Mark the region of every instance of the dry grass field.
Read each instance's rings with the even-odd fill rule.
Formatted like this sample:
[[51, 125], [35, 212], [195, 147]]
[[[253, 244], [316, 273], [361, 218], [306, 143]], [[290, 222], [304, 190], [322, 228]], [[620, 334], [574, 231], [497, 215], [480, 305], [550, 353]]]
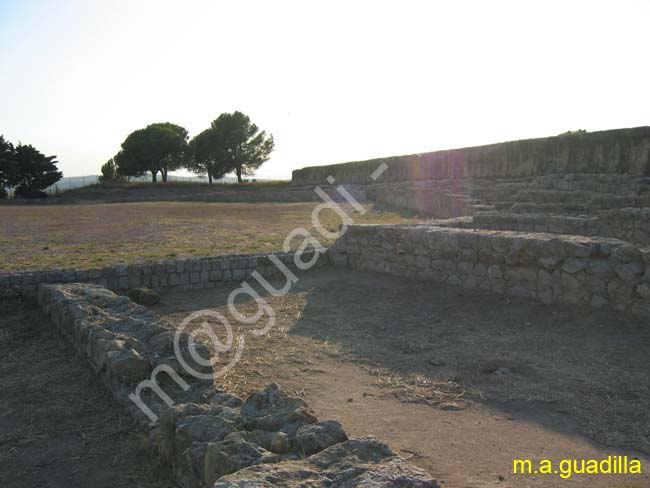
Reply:
[[282, 199], [288, 194], [301, 189], [291, 185], [289, 181], [275, 180], [267, 181], [245, 182], [241, 184], [215, 183], [213, 184], [172, 181], [163, 183], [135, 182], [104, 183], [75, 188], [52, 195], [52, 199], [62, 203], [92, 202], [99, 203], [133, 202], [138, 201], [189, 201], [204, 200], [225, 201], [229, 198], [244, 198], [244, 202], [253, 199], [257, 201], [264, 201], [270, 197], [275, 201], [293, 201]]
[[[67, 268], [89, 268], [159, 259], [192, 256], [267, 252], [281, 250], [283, 242], [288, 233], [297, 227], [312, 229], [311, 215], [318, 202], [286, 203], [218, 203], [196, 202], [139, 202], [134, 203], [0, 206], [0, 271], [10, 271]], [[394, 213], [375, 211], [368, 205], [366, 215], [353, 214], [350, 207], [345, 208], [356, 223], [394, 223], [414, 220]], [[326, 229], [335, 230], [340, 226], [340, 219], [333, 211], [322, 211], [319, 218]]]

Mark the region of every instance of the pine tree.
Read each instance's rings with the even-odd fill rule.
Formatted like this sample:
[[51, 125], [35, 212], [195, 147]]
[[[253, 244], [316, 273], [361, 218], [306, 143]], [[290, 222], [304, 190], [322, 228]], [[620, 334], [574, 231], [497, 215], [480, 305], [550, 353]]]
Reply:
[[46, 156], [32, 146], [19, 144], [15, 149], [16, 172], [10, 180], [9, 185], [15, 187], [15, 196], [19, 198], [40, 198], [48, 196], [44, 190], [61, 179], [62, 174], [58, 169], [56, 165], [56, 156]]
[[8, 189], [12, 186], [10, 182], [14, 180], [16, 171], [15, 151], [14, 147], [10, 142], [5, 140], [3, 136], [0, 135], [0, 199], [6, 198], [8, 194]]

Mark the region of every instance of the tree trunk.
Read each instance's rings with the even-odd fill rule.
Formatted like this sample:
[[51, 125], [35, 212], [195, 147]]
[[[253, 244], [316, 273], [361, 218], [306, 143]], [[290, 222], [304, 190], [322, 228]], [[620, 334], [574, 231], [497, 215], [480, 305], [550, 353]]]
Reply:
[[242, 183], [242, 170], [241, 166], [238, 166], [236, 169], [236, 173], [239, 185], [240, 184]]
[[152, 182], [155, 183], [157, 182], [157, 170], [155, 171], [153, 170], [151, 171], [152, 175]]
[[210, 171], [208, 171], [208, 174], [209, 184], [212, 184], [213, 182], [213, 180], [212, 175]]
[[166, 168], [162, 168], [164, 169], [161, 169], [162, 180], [163, 182], [167, 182], [167, 180], [168, 172]]

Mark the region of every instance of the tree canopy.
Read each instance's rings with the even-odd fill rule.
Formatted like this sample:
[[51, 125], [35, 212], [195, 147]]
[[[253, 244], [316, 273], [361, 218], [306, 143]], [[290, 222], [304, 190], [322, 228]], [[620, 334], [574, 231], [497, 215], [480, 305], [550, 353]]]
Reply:
[[121, 149], [113, 159], [102, 166], [102, 181], [107, 181], [124, 176], [141, 176], [148, 172], [152, 174], [152, 182], [157, 182], [157, 174], [161, 173], [162, 181], [167, 181], [168, 172], [183, 167], [198, 174], [207, 175], [210, 183], [231, 172], [236, 174], [241, 184], [243, 175], [250, 175], [268, 159], [274, 148], [273, 136], [261, 130], [242, 112], [236, 111], [232, 113], [222, 113], [211, 125], [188, 142], [188, 133], [184, 128], [168, 122], [151, 124], [128, 135], [122, 144]]
[[234, 171], [240, 184], [242, 180], [242, 175], [250, 175], [265, 162], [269, 159], [270, 155], [274, 148], [273, 135], [267, 135], [265, 131], [260, 131], [258, 127], [252, 122], [248, 116], [238, 111], [232, 113], [224, 113], [212, 122], [211, 126], [214, 143], [217, 152], [222, 159], [224, 168], [227, 168], [227, 172]]
[[186, 167], [197, 174], [207, 174], [210, 184], [215, 179], [219, 179], [231, 170], [226, 165], [226, 161], [217, 142], [217, 138], [213, 129], [209, 128], [200, 133], [191, 140], [189, 144]]
[[10, 186], [15, 187], [15, 196], [21, 198], [40, 198], [48, 196], [44, 190], [58, 181], [62, 178], [62, 174], [58, 169], [56, 165], [56, 156], [46, 156], [32, 146], [28, 145], [19, 144], [15, 149], [13, 157], [16, 164], [16, 169], [12, 177], [9, 182]]
[[168, 172], [183, 166], [188, 136], [187, 130], [175, 124], [166, 122], [152, 124], [131, 133], [122, 144], [121, 149], [114, 159], [117, 164], [117, 174], [124, 176], [141, 176], [148, 171], [151, 173], [153, 182], [157, 181], [157, 175], [160, 171], [163, 182], [167, 180]]
[[46, 156], [32, 146], [20, 144], [14, 146], [0, 135], [0, 198], [6, 198], [9, 188], [14, 188], [16, 198], [39, 198], [48, 196], [44, 190], [61, 179], [62, 175], [56, 165], [56, 156]]
[[3, 136], [0, 135], [0, 198], [6, 198], [8, 193], [8, 189], [12, 186], [11, 182], [15, 180], [15, 174], [17, 170], [17, 163], [15, 160], [15, 151], [14, 147], [10, 142], [5, 140]]
[[101, 168], [101, 173], [102, 173], [99, 177], [99, 182], [114, 182], [122, 180], [124, 178], [118, 172], [118, 168], [115, 162], [114, 158], [110, 158]]

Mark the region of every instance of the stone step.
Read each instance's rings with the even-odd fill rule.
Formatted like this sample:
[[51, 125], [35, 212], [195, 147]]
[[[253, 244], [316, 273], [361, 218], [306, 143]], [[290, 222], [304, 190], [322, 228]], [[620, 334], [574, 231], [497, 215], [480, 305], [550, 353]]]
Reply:
[[600, 210], [650, 206], [650, 178], [625, 175], [586, 175], [548, 175], [536, 177], [499, 179], [482, 178], [476, 179], [451, 178], [447, 179], [419, 181], [408, 185], [394, 183], [376, 186], [374, 193], [378, 202], [417, 211], [440, 219], [471, 214], [488, 209], [494, 209], [508, 212], [566, 214], [572, 215], [591, 214]]
[[496, 209], [494, 205], [486, 204], [474, 204], [474, 209], [475, 207], [476, 212], [487, 211], [493, 211]]
[[573, 191], [538, 189], [511, 189], [507, 191], [501, 190], [495, 191], [493, 201], [505, 203], [570, 203], [590, 205], [605, 207], [618, 208], [637, 206], [647, 206], [650, 202], [650, 195], [640, 195], [633, 193], [626, 193], [622, 192], [612, 193], [603, 193], [577, 190]]
[[607, 194], [576, 190], [577, 191], [554, 190], [530, 188], [520, 188], [518, 189], [509, 189], [505, 190], [499, 189], [495, 192], [495, 198], [499, 201], [542, 203], [548, 202], [561, 203], [589, 203], [594, 200], [615, 200], [618, 198], [625, 197], [631, 200], [638, 198], [636, 195]]
[[453, 219], [434, 221], [434, 225], [472, 229], [477, 229], [524, 232], [538, 232], [570, 235], [611, 237], [643, 245], [650, 245], [650, 208], [631, 208], [600, 211], [591, 215], [564, 215], [541, 213], [521, 213], [488, 211], [476, 212], [473, 216]]
[[508, 201], [509, 202], [498, 202], [494, 205], [496, 209], [502, 211], [507, 211], [515, 213], [536, 213], [559, 214], [589, 214], [595, 209], [591, 206], [580, 204], [544, 203], [520, 203]]
[[648, 193], [650, 190], [650, 178], [627, 175], [603, 174], [579, 174], [559, 175], [555, 174], [534, 177], [508, 180], [504, 179], [497, 181], [495, 187], [500, 188], [515, 187], [540, 188], [571, 191], [590, 191], [604, 193], [615, 193], [621, 191], [629, 191], [637, 193]]

